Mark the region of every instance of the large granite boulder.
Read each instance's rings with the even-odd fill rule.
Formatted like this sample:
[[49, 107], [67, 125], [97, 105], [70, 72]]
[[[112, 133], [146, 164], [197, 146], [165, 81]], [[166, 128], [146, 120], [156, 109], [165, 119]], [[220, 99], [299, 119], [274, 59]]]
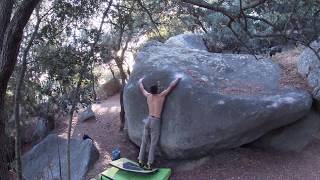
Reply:
[[171, 45], [179, 46], [181, 47], [194, 49], [203, 50], [207, 51], [207, 48], [204, 41], [202, 36], [200, 34], [186, 33], [185, 34], [181, 34], [176, 36], [174, 36], [170, 38], [166, 41], [166, 44]]
[[[67, 140], [57, 136], [58, 135], [50, 134], [41, 142], [23, 156], [22, 159], [23, 177], [28, 180], [51, 180], [60, 179], [60, 170], [62, 179], [67, 179], [67, 159], [66, 155], [67, 145]], [[71, 180], [80, 180], [84, 179], [86, 173], [93, 165], [99, 157], [99, 153], [91, 139], [82, 140], [75, 139], [71, 139]], [[59, 164], [61, 165], [61, 169], [59, 168]]]
[[283, 89], [279, 88], [280, 68], [270, 60], [261, 58], [257, 61], [252, 55], [224, 54], [211, 53], [153, 41], [146, 44], [136, 56], [136, 63], [124, 92], [124, 100], [129, 138], [136, 144], [140, 146], [143, 126], [143, 120], [148, 114], [146, 100], [138, 88], [138, 81], [141, 77], [145, 77], [144, 84], [146, 89], [160, 80], [161, 89], [167, 87], [169, 83], [177, 77], [183, 77], [174, 91], [168, 96], [163, 110], [160, 145], [164, 155], [168, 158], [187, 158], [203, 156], [213, 151], [218, 150], [237, 147], [255, 140], [270, 131], [294, 122], [307, 114], [313, 101], [307, 92], [293, 89]]
[[[309, 86], [313, 89], [312, 95], [316, 100], [320, 100], [320, 59], [318, 58], [313, 50], [309, 48], [306, 48], [301, 54], [299, 59], [297, 63], [298, 71], [302, 76], [307, 77], [308, 82]], [[311, 47], [316, 51], [318, 51], [319, 58], [320, 56], [320, 39], [319, 41], [315, 41], [311, 43]]]
[[320, 116], [319, 112], [311, 111], [308, 115], [295, 122], [291, 124], [271, 131], [264, 135], [260, 138], [254, 142], [249, 145], [264, 149], [285, 152], [299, 152], [314, 139], [314, 135], [318, 133], [320, 129]]

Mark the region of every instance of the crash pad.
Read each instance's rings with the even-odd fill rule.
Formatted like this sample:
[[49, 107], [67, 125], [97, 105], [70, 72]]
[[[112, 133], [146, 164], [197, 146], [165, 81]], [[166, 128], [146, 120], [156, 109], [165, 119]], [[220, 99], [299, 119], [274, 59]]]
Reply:
[[133, 172], [122, 170], [118, 168], [114, 167], [111, 167], [101, 173], [101, 180], [168, 180], [171, 174], [171, 169], [169, 168], [159, 168], [156, 172], [147, 174], [145, 174]]

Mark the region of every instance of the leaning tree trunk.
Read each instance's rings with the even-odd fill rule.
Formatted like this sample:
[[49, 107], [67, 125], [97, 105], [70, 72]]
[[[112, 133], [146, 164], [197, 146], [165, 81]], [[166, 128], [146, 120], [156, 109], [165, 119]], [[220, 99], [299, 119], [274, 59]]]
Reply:
[[15, 148], [16, 163], [16, 167], [18, 178], [18, 180], [23, 180], [22, 174], [21, 155], [21, 149], [20, 120], [20, 112], [21, 92], [27, 67], [27, 57], [33, 43], [33, 42], [37, 35], [41, 20], [39, 16], [38, 8], [37, 10], [37, 22], [34, 31], [31, 36], [30, 40], [28, 42], [27, 46], [23, 52], [22, 63], [21, 71], [18, 78], [17, 77], [18, 82], [17, 82], [14, 105], [14, 111], [15, 127], [16, 131]]
[[91, 71], [90, 69], [91, 76], [92, 80], [91, 78], [92, 82], [92, 87], [93, 99], [95, 103], [97, 100], [97, 96], [95, 86], [95, 78], [93, 70], [94, 66], [94, 61], [91, 65]]
[[127, 77], [123, 68], [123, 59], [119, 58], [116, 58], [115, 60], [118, 68], [120, 72], [121, 78], [121, 83], [122, 87], [121, 85], [120, 98], [120, 128], [121, 132], [124, 128], [125, 124], [125, 115], [124, 104], [123, 99], [124, 89], [126, 82]]
[[[0, 53], [0, 142], [5, 142], [6, 138], [5, 129], [4, 101], [4, 100], [9, 79], [13, 72], [15, 66], [24, 28], [28, 21], [34, 9], [40, 0], [25, 0], [21, 2], [16, 10], [14, 15], [10, 21], [11, 14], [13, 6], [13, 0], [1, 0], [0, 3]], [[5, 149], [6, 145], [0, 145], [0, 174], [2, 179], [8, 179], [8, 172]]]
[[123, 99], [124, 99], [123, 97], [124, 93], [124, 89], [125, 85], [123, 84], [121, 88], [120, 95], [120, 108], [121, 106], [120, 115], [120, 131], [124, 130], [125, 124], [125, 117], [124, 104]]
[[[121, 85], [122, 83], [120, 94], [120, 108], [121, 106], [120, 115], [120, 131], [122, 131], [124, 129], [125, 125], [125, 117], [124, 100], [124, 89], [126, 84], [127, 76], [123, 67], [123, 64], [125, 56], [125, 51], [127, 50], [128, 46], [129, 43], [131, 39], [131, 35], [132, 31], [131, 31], [128, 38], [125, 43], [125, 45], [122, 50], [120, 57], [116, 57], [115, 60], [117, 66], [120, 72], [121, 78]], [[120, 32], [121, 37], [119, 38], [118, 45], [118, 51], [120, 50], [121, 46], [122, 37], [123, 33], [123, 28]]]
[[[0, 122], [0, 141], [1, 143], [6, 142], [7, 136], [6, 138], [5, 127], [5, 118], [4, 105], [5, 91], [6, 91], [4, 87], [0, 84]], [[8, 171], [7, 156], [6, 145], [1, 145], [0, 148], [0, 174], [3, 179], [8, 179]]]
[[[7, 138], [6, 136], [5, 129], [5, 121], [4, 100], [6, 91], [7, 81], [3, 80], [1, 81], [0, 82], [0, 142], [4, 144], [0, 146], [0, 172], [1, 178], [6, 179], [8, 179], [8, 168], [7, 159], [6, 142], [5, 144]], [[2, 46], [6, 29], [10, 21], [11, 13], [12, 13], [13, 1], [7, 1], [1, 0], [0, 3], [0, 55], [2, 51]], [[0, 60], [0, 66], [3, 63], [1, 59]], [[1, 79], [1, 75], [0, 78]]]
[[112, 73], [113, 79], [116, 79], [114, 71], [112, 68], [110, 63], [108, 64], [110, 72]]

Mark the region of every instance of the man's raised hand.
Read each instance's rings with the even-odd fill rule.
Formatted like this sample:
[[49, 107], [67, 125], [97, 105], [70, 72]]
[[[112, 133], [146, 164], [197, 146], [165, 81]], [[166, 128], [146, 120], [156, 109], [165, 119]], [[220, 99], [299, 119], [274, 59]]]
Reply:
[[140, 78], [138, 82], [141, 83], [142, 83], [142, 82], [144, 78]]

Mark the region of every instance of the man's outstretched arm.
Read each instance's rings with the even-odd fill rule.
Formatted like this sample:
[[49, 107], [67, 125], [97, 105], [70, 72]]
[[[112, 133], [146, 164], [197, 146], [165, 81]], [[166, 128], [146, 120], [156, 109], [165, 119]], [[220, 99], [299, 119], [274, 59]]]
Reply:
[[169, 87], [167, 89], [160, 93], [160, 95], [165, 96], [169, 94], [176, 86], [180, 80], [182, 78], [178, 78], [176, 79], [170, 83]]
[[142, 82], [143, 80], [143, 78], [139, 79], [139, 86], [141, 91], [146, 98], [150, 93], [149, 93], [145, 90]]

